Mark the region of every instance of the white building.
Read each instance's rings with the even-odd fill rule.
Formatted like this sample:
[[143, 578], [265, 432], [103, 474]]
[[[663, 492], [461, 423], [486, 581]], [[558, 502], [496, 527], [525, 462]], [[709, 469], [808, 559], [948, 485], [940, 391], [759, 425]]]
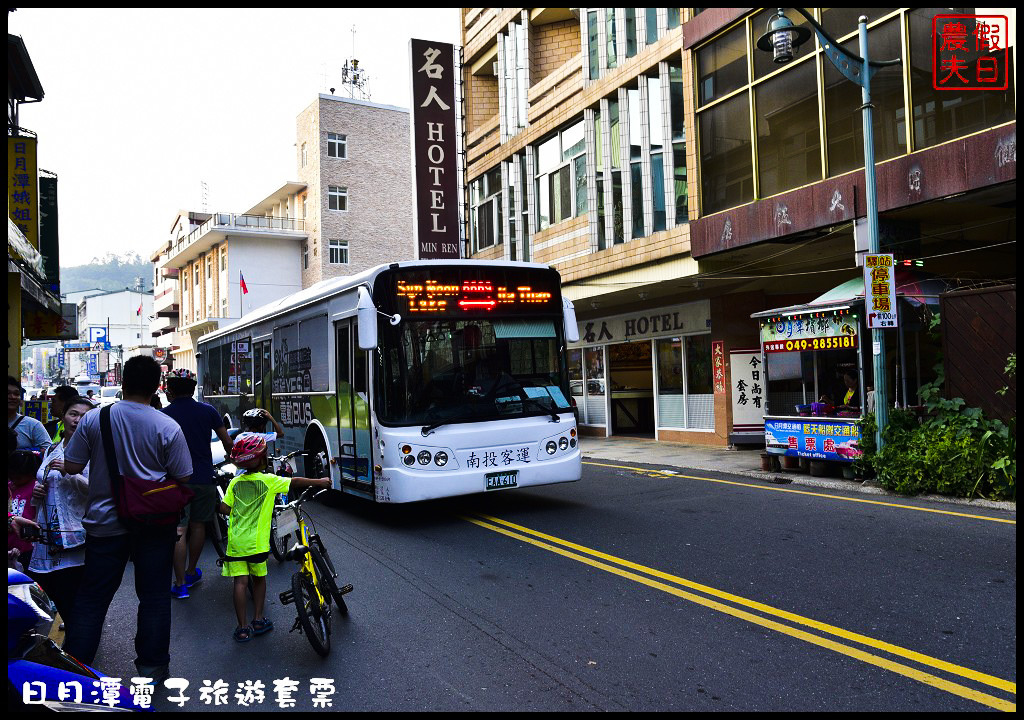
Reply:
[[302, 222], [290, 214], [297, 183], [288, 183], [246, 214], [179, 212], [172, 226], [171, 239], [153, 253], [156, 270], [156, 313], [149, 332], [159, 338], [157, 344], [170, 351], [173, 367], [196, 371], [195, 344], [199, 337], [218, 328], [223, 321], [237, 319], [248, 311], [302, 289], [299, 260], [301, 242], [308, 238]]
[[[88, 344], [92, 347], [87, 351], [64, 350], [65, 370], [61, 373], [65, 378], [87, 374], [98, 380], [100, 374], [114, 369], [115, 363], [135, 354], [151, 353], [152, 340], [148, 330], [154, 302], [153, 293], [148, 291], [124, 290], [91, 294], [79, 301], [78, 308], [79, 343], [64, 343], [63, 346]], [[104, 344], [109, 345], [109, 351], [103, 349]]]

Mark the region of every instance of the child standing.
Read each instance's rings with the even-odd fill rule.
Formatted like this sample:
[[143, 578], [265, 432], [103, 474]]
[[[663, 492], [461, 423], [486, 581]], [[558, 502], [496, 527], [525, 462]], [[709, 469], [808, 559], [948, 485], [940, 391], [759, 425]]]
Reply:
[[[233, 597], [238, 623], [233, 635], [236, 641], [243, 642], [273, 629], [273, 623], [263, 615], [266, 593], [267, 556], [270, 548], [270, 527], [277, 495], [288, 491], [291, 487], [302, 488], [309, 487], [330, 488], [330, 479], [288, 478], [262, 472], [266, 463], [266, 440], [262, 435], [254, 433], [242, 433], [235, 440], [231, 455], [233, 462], [245, 472], [231, 480], [220, 508], [222, 513], [230, 513], [226, 555], [245, 560], [225, 561], [222, 575], [234, 578]], [[251, 624], [247, 623], [246, 593], [250, 576], [253, 584], [254, 618]]]

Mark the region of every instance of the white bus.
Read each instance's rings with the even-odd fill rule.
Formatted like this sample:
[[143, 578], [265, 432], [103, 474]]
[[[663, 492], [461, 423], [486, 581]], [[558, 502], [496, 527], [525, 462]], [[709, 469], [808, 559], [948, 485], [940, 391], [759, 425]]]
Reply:
[[422, 261], [380, 266], [358, 275], [328, 280], [263, 307], [199, 339], [197, 351], [200, 396], [237, 425], [243, 412], [256, 406], [270, 410], [286, 429], [276, 451], [305, 450], [302, 472], [314, 477], [331, 477], [334, 489], [380, 502], [400, 503], [504, 489], [575, 481], [581, 478], [581, 457], [566, 365], [566, 343], [579, 339], [572, 303], [561, 298], [559, 273], [545, 265], [512, 262]]

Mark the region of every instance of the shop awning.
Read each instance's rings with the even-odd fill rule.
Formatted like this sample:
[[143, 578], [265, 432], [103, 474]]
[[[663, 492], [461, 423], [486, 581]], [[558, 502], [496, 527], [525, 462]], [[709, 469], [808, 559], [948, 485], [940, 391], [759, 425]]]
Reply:
[[[865, 291], [864, 281], [862, 277], [856, 277], [841, 284], [821, 295], [808, 303], [763, 311], [751, 315], [752, 318], [760, 318], [790, 315], [799, 315], [813, 312], [852, 308], [863, 304]], [[913, 306], [938, 305], [940, 295], [954, 288], [947, 281], [905, 268], [897, 268], [895, 272], [896, 284], [896, 295], [903, 298]]]

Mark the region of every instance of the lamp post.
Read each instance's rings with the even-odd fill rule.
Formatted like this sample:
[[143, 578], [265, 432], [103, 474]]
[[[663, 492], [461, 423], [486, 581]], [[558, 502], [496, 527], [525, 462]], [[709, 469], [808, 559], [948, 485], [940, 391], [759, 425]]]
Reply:
[[[807, 11], [801, 8], [793, 8], [806, 19], [819, 39], [825, 54], [836, 68], [848, 79], [861, 87], [865, 170], [866, 214], [870, 255], [879, 253], [878, 209], [876, 191], [870, 77], [880, 68], [899, 64], [901, 60], [873, 61], [868, 60], [867, 17], [861, 15], [858, 21], [860, 57], [845, 49], [824, 30]], [[758, 39], [757, 46], [760, 50], [773, 52], [774, 62], [782, 65], [792, 60], [800, 45], [810, 38], [811, 32], [807, 28], [795, 26], [786, 16], [783, 9], [779, 8], [777, 13], [769, 20], [766, 33]], [[874, 327], [871, 331], [872, 349], [872, 364], [875, 390], [876, 446], [881, 451], [883, 444], [882, 435], [888, 420], [887, 394], [885, 379], [885, 346], [883, 330]]]

